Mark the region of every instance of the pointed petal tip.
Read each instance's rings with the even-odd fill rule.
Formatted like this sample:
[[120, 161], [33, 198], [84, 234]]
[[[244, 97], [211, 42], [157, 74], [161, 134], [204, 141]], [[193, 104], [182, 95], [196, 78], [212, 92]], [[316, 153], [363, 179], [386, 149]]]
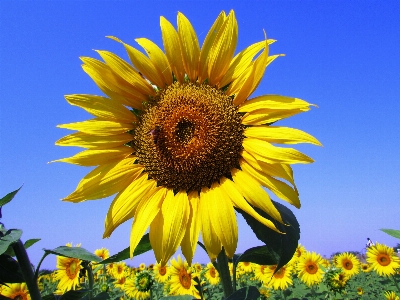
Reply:
[[120, 39], [114, 36], [106, 36], [106, 38], [108, 38], [120, 43], [123, 43]]

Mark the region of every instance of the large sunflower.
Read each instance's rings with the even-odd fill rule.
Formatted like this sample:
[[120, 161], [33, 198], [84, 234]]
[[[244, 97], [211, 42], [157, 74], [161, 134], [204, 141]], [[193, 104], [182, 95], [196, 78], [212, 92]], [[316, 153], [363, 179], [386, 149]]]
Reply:
[[28, 289], [26, 283], [8, 283], [7, 285], [1, 286], [1, 291], [0, 295], [4, 296], [10, 299], [19, 300], [31, 300], [31, 297]]
[[81, 180], [75, 191], [63, 199], [74, 203], [107, 197], [117, 193], [106, 216], [104, 237], [109, 237], [119, 225], [133, 218], [130, 242], [131, 257], [144, 232], [150, 227], [150, 239], [157, 261], [164, 265], [180, 245], [187, 260], [191, 263], [200, 232], [210, 258], [214, 260], [223, 247], [231, 259], [237, 247], [238, 231], [234, 207], [239, 208], [272, 229], [278, 231], [273, 223], [256, 212], [253, 207], [261, 209], [279, 222], [283, 222], [281, 216], [263, 187], [267, 188], [280, 198], [299, 208], [300, 203], [290, 164], [313, 162], [311, 158], [292, 148], [278, 147], [272, 144], [320, 143], [306, 132], [295, 129], [270, 125], [277, 121], [309, 110], [311, 105], [301, 99], [276, 95], [264, 95], [249, 99], [261, 81], [267, 66], [280, 55], [269, 56], [269, 44], [275, 41], [266, 39], [251, 45], [234, 56], [238, 37], [238, 27], [234, 12], [221, 12], [209, 31], [201, 48], [196, 34], [189, 20], [180, 12], [177, 18], [178, 30], [162, 16], [160, 21], [165, 53], [155, 44], [146, 38], [135, 39], [148, 55], [112, 36], [126, 48], [131, 64], [109, 51], [97, 51], [103, 61], [87, 57], [82, 57], [84, 71], [91, 77], [107, 97], [83, 94], [67, 95], [66, 100], [72, 105], [80, 106], [95, 117], [86, 121], [61, 125], [57, 127], [80, 131], [64, 137], [55, 143], [61, 146], [77, 146], [87, 149], [71, 157], [56, 160], [83, 166], [98, 166]]
[[367, 258], [367, 262], [371, 265], [372, 269], [376, 272], [381, 276], [388, 276], [396, 274], [396, 269], [400, 268], [400, 260], [398, 256], [397, 256], [392, 248], [377, 242], [375, 246], [368, 247], [366, 254]]
[[301, 257], [298, 262], [297, 266], [298, 276], [306, 285], [311, 286], [319, 283], [323, 280], [323, 276], [324, 272], [319, 265], [321, 264], [322, 258], [320, 255], [314, 252], [306, 252]]
[[342, 268], [343, 272], [345, 272], [350, 277], [358, 273], [360, 268], [360, 263], [356, 256], [351, 253], [346, 252], [339, 254], [336, 259], [336, 265], [338, 268]]

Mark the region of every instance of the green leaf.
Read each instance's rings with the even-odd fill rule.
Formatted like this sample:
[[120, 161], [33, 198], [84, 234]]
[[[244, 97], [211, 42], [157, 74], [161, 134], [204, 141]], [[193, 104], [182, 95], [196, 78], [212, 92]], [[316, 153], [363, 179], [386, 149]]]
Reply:
[[0, 207], [1, 207], [10, 202], [19, 191], [22, 187], [22, 185], [20, 188], [14, 191], [7, 194], [7, 195], [0, 199]]
[[177, 296], [169, 296], [160, 298], [159, 300], [191, 300], [196, 299], [193, 296], [189, 295], [181, 295]]
[[[134, 251], [133, 256], [137, 256], [148, 251], [152, 249], [149, 238], [149, 234], [147, 232], [141, 239], [138, 245]], [[121, 261], [130, 258], [130, 247], [128, 247], [123, 250], [112, 256], [98, 263], [103, 264], [107, 264]]]
[[398, 239], [400, 239], [400, 230], [388, 229], [379, 229], [382, 231]]
[[[28, 240], [24, 243], [25, 250], [26, 249], [27, 249], [31, 246], [37, 242], [41, 240], [42, 239], [30, 239]], [[13, 249], [10, 245], [7, 250], [3, 253], [9, 255], [15, 258], [15, 254]]]
[[21, 270], [19, 265], [17, 261], [8, 255], [4, 254], [3, 254], [1, 255], [0, 256], [0, 284], [9, 283], [21, 283], [25, 281]]
[[22, 231], [18, 229], [11, 229], [7, 231], [4, 236], [0, 237], [0, 254], [2, 254], [6, 252], [9, 246], [17, 241], [18, 241], [22, 234]]
[[275, 264], [277, 264], [276, 272], [283, 266], [290, 261], [297, 247], [300, 236], [300, 227], [298, 222], [292, 211], [283, 205], [275, 201], [272, 201], [275, 206], [280, 213], [284, 223], [288, 225], [283, 225], [272, 218], [266, 213], [260, 209], [254, 208], [260, 215], [272, 221], [279, 230], [286, 234], [280, 234], [265, 226], [246, 213], [237, 208], [235, 209], [244, 216], [244, 218], [259, 240], [265, 243], [269, 254], [272, 254], [275, 258]]
[[270, 252], [269, 248], [266, 246], [259, 246], [248, 249], [236, 259], [234, 260], [236, 265], [240, 262], [250, 262], [255, 263], [261, 265], [272, 265], [276, 264], [276, 258], [274, 254]]
[[60, 300], [78, 300], [82, 298], [88, 294], [89, 292], [89, 290], [87, 289], [83, 289], [81, 290], [71, 290], [67, 292], [60, 297]]
[[46, 249], [43, 250], [47, 253], [54, 254], [60, 256], [68, 257], [72, 258], [76, 258], [87, 261], [92, 261], [97, 262], [97, 263], [101, 261], [101, 258], [85, 249], [80, 247], [75, 247], [61, 246], [52, 250]]
[[109, 293], [105, 292], [102, 292], [100, 293], [93, 298], [93, 300], [106, 300], [110, 299], [110, 297]]
[[54, 300], [56, 299], [55, 295], [51, 293], [52, 294], [49, 294], [42, 296], [42, 300]]
[[260, 295], [260, 294], [258, 290], [255, 286], [248, 286], [238, 290], [229, 296], [226, 300], [257, 300]]

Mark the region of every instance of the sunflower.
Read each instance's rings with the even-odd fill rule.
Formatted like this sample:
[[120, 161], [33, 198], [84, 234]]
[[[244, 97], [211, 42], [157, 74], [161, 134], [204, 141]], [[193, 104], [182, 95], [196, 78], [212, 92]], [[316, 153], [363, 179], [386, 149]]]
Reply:
[[400, 267], [400, 259], [394, 252], [393, 248], [387, 246], [379, 243], [375, 243], [377, 245], [368, 247], [366, 255], [367, 257], [367, 261], [371, 266], [375, 272], [377, 272], [381, 277], [382, 275], [387, 276], [393, 275], [396, 273], [396, 269]]
[[59, 281], [57, 288], [59, 291], [63, 293], [67, 291], [76, 289], [79, 285], [80, 281], [79, 275], [82, 268], [81, 264], [81, 260], [75, 258], [71, 258], [67, 257], [57, 256], [57, 264], [56, 266], [58, 270], [56, 270], [54, 278]]
[[317, 284], [321, 282], [323, 278], [323, 270], [319, 266], [323, 258], [318, 254], [314, 252], [306, 252], [301, 258], [298, 262], [297, 266], [298, 276], [306, 285], [311, 286]]
[[92, 78], [106, 96], [79, 94], [65, 96], [67, 101], [88, 111], [94, 118], [86, 121], [60, 125], [58, 127], [79, 131], [59, 139], [56, 144], [62, 146], [77, 146], [86, 149], [71, 157], [55, 160], [79, 165], [96, 167], [80, 181], [75, 191], [62, 200], [75, 203], [107, 197], [117, 193], [107, 213], [103, 238], [109, 237], [119, 225], [133, 218], [130, 240], [130, 257], [143, 235], [150, 226], [150, 241], [157, 260], [165, 265], [180, 245], [187, 260], [191, 264], [200, 232], [211, 261], [215, 260], [223, 246], [228, 257], [232, 258], [237, 246], [238, 228], [234, 207], [242, 210], [266, 226], [278, 232], [273, 222], [259, 215], [253, 208], [258, 207], [282, 224], [283, 219], [263, 187], [299, 209], [300, 201], [290, 164], [314, 162], [311, 158], [293, 148], [279, 147], [272, 144], [320, 143], [312, 136], [300, 130], [270, 124], [310, 109], [311, 105], [301, 99], [277, 95], [264, 95], [250, 98], [263, 77], [266, 67], [280, 55], [269, 55], [269, 45], [275, 41], [265, 39], [249, 46], [234, 56], [238, 37], [238, 26], [234, 11], [227, 15], [222, 11], [209, 31], [201, 48], [196, 34], [190, 22], [182, 13], [178, 13], [178, 30], [162, 16], [160, 21], [165, 53], [155, 44], [146, 38], [135, 39], [148, 55], [114, 37], [112, 39], [122, 44], [127, 51], [131, 64], [109, 51], [97, 51], [103, 61], [87, 57], [82, 57], [84, 71]]
[[271, 279], [271, 275], [268, 269], [270, 268], [266, 265], [261, 265], [255, 264], [253, 270], [254, 268], [254, 275], [255, 279], [256, 279], [264, 284], [266, 284]]
[[94, 254], [98, 256], [104, 260], [108, 258], [109, 258], [110, 254], [109, 255], [109, 250], [103, 247], [104, 248], [98, 249], [95, 250]]
[[197, 298], [200, 297], [198, 292], [195, 286], [196, 284], [192, 276], [192, 272], [190, 267], [189, 267], [187, 262], [182, 260], [180, 256], [178, 256], [177, 260], [173, 259], [171, 261], [169, 286], [170, 290], [169, 293], [172, 295], [191, 295]]
[[386, 291], [384, 294], [386, 300], [398, 300], [400, 299], [399, 296], [396, 295], [395, 292], [391, 291]]
[[359, 273], [360, 262], [354, 254], [346, 252], [339, 254], [336, 259], [336, 266], [341, 269], [350, 277], [358, 273]]
[[28, 289], [26, 283], [9, 283], [6, 285], [1, 286], [1, 295], [7, 297], [11, 299], [20, 300], [31, 300], [31, 297]]
[[207, 264], [206, 271], [204, 272], [204, 276], [211, 285], [218, 285], [220, 281], [220, 277], [218, 272], [215, 268], [213, 264], [211, 262]]
[[253, 264], [250, 262], [239, 262], [237, 268], [241, 270], [242, 271], [244, 272], [242, 273], [249, 273], [253, 272]]
[[280, 290], [285, 290], [289, 285], [293, 285], [292, 278], [291, 280], [292, 267], [285, 265], [287, 266], [283, 266], [275, 273], [274, 273], [276, 269], [277, 265], [273, 265], [268, 267], [268, 275], [267, 275], [270, 279], [270, 281], [266, 284], [268, 287], [272, 287], [275, 290], [282, 289]]
[[370, 265], [367, 263], [363, 263], [360, 265], [360, 269], [364, 272], [367, 273], [371, 271], [372, 269], [371, 265]]
[[121, 279], [121, 278], [126, 276], [126, 274], [125, 270], [127, 267], [125, 263], [123, 262], [118, 262], [113, 264], [112, 275], [115, 279]]
[[160, 263], [156, 263], [154, 266], [153, 270], [155, 279], [158, 282], [163, 283], [167, 281], [169, 276], [169, 268], [167, 265], [163, 266], [162, 267]]
[[362, 287], [358, 287], [357, 290], [357, 294], [361, 296], [362, 294], [363, 296], [364, 291]]
[[123, 289], [125, 293], [129, 298], [138, 299], [142, 300], [151, 298], [150, 297], [150, 289], [147, 289], [147, 286], [143, 285], [142, 286], [138, 285], [137, 276], [136, 274], [135, 276], [127, 278], [125, 282], [124, 287]]
[[124, 288], [124, 287], [126, 280], [127, 277], [123, 276], [118, 279], [116, 279], [113, 283], [114, 287], [117, 288], [121, 289], [122, 291]]

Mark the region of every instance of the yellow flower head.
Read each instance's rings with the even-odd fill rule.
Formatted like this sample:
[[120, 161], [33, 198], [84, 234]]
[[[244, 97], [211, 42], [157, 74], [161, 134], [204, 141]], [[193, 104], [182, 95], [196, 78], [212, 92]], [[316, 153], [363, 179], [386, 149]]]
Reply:
[[268, 268], [270, 280], [267, 284], [268, 287], [272, 287], [275, 290], [285, 290], [288, 286], [293, 284], [291, 277], [292, 269], [292, 267], [287, 265], [282, 267], [276, 272], [275, 271], [277, 266], [275, 265]]
[[79, 280], [79, 275], [80, 271], [83, 267], [81, 265], [81, 260], [75, 258], [71, 258], [67, 257], [57, 256], [57, 267], [57, 271], [56, 269], [54, 278], [59, 281], [58, 286], [57, 284], [57, 289], [64, 293], [64, 292], [75, 289], [79, 286], [80, 281]]
[[250, 98], [264, 76], [265, 68], [280, 55], [269, 55], [269, 47], [274, 41], [265, 38], [235, 54], [238, 37], [238, 24], [233, 9], [228, 15], [222, 11], [210, 29], [201, 47], [196, 33], [189, 20], [179, 11], [177, 19], [177, 29], [162, 16], [160, 22], [164, 51], [146, 37], [135, 40], [144, 49], [144, 53], [114, 37], [109, 37], [122, 44], [129, 56], [130, 63], [107, 51], [97, 51], [102, 60], [82, 56], [84, 71], [94, 80], [105, 96], [78, 94], [65, 96], [67, 101], [88, 111], [95, 118], [85, 121], [61, 125], [57, 127], [79, 131], [57, 141], [56, 145], [83, 147], [83, 151], [71, 157], [56, 160], [79, 165], [95, 167], [64, 200], [74, 203], [116, 195], [106, 216], [104, 237], [109, 237], [118, 226], [133, 217], [130, 244], [131, 257], [143, 234], [150, 228], [150, 241], [158, 262], [165, 265], [180, 245], [185, 257], [191, 264], [200, 232], [211, 261], [215, 260], [223, 246], [228, 257], [232, 258], [237, 247], [238, 228], [234, 207], [239, 208], [269, 228], [278, 231], [273, 222], [259, 215], [252, 207], [258, 207], [278, 222], [283, 223], [282, 217], [263, 187], [268, 189], [281, 199], [299, 208], [300, 201], [290, 164], [314, 162], [310, 157], [292, 148], [272, 145], [304, 143], [321, 145], [314, 137], [300, 130], [270, 124], [293, 115], [310, 110], [311, 104], [300, 99], [272, 94]]
[[167, 265], [163, 266], [162, 267], [160, 263], [158, 263], [154, 265], [153, 273], [154, 271], [155, 280], [161, 283], [163, 283], [167, 281], [169, 277], [169, 268]]
[[220, 277], [218, 271], [217, 271], [212, 263], [208, 263], [205, 271], [204, 276], [208, 281], [211, 285], [218, 285], [220, 281]]
[[398, 300], [400, 299], [399, 296], [397, 296], [395, 292], [391, 291], [386, 291], [384, 294], [386, 300]]
[[118, 262], [113, 264], [112, 275], [114, 278], [119, 279], [120, 279], [126, 276], [125, 270], [127, 267], [125, 263], [123, 262]]
[[195, 286], [196, 284], [192, 276], [192, 269], [188, 266], [187, 262], [182, 260], [180, 256], [178, 256], [177, 260], [173, 259], [171, 261], [169, 286], [170, 284], [170, 295], [191, 295], [197, 298], [200, 298], [199, 294]]
[[358, 273], [359, 273], [360, 262], [359, 261], [355, 255], [350, 253], [345, 252], [338, 255], [335, 261], [336, 261], [336, 266], [341, 269], [350, 277]]
[[382, 276], [388, 276], [396, 274], [396, 269], [400, 268], [400, 259], [394, 252], [393, 248], [387, 246], [379, 243], [375, 243], [377, 245], [368, 247], [366, 254], [367, 258], [367, 261], [371, 266], [375, 272]]
[[1, 286], [1, 292], [0, 294], [11, 299], [20, 300], [31, 300], [31, 297], [28, 289], [26, 283], [7, 283], [8, 286], [4, 285]]
[[256, 279], [264, 284], [268, 283], [270, 281], [271, 277], [271, 273], [269, 269], [269, 266], [265, 265], [262, 265], [254, 264], [253, 271], [254, 269], [254, 275], [255, 279]]
[[109, 255], [109, 250], [105, 248], [100, 248], [102, 249], [96, 249], [94, 253], [94, 254], [98, 256], [104, 260], [108, 258], [109, 258], [110, 254]]
[[301, 258], [298, 263], [297, 266], [298, 275], [301, 281], [305, 283], [310, 286], [317, 284], [321, 282], [323, 278], [323, 271], [318, 264], [321, 264], [322, 258], [320, 255], [314, 252], [306, 252]]

